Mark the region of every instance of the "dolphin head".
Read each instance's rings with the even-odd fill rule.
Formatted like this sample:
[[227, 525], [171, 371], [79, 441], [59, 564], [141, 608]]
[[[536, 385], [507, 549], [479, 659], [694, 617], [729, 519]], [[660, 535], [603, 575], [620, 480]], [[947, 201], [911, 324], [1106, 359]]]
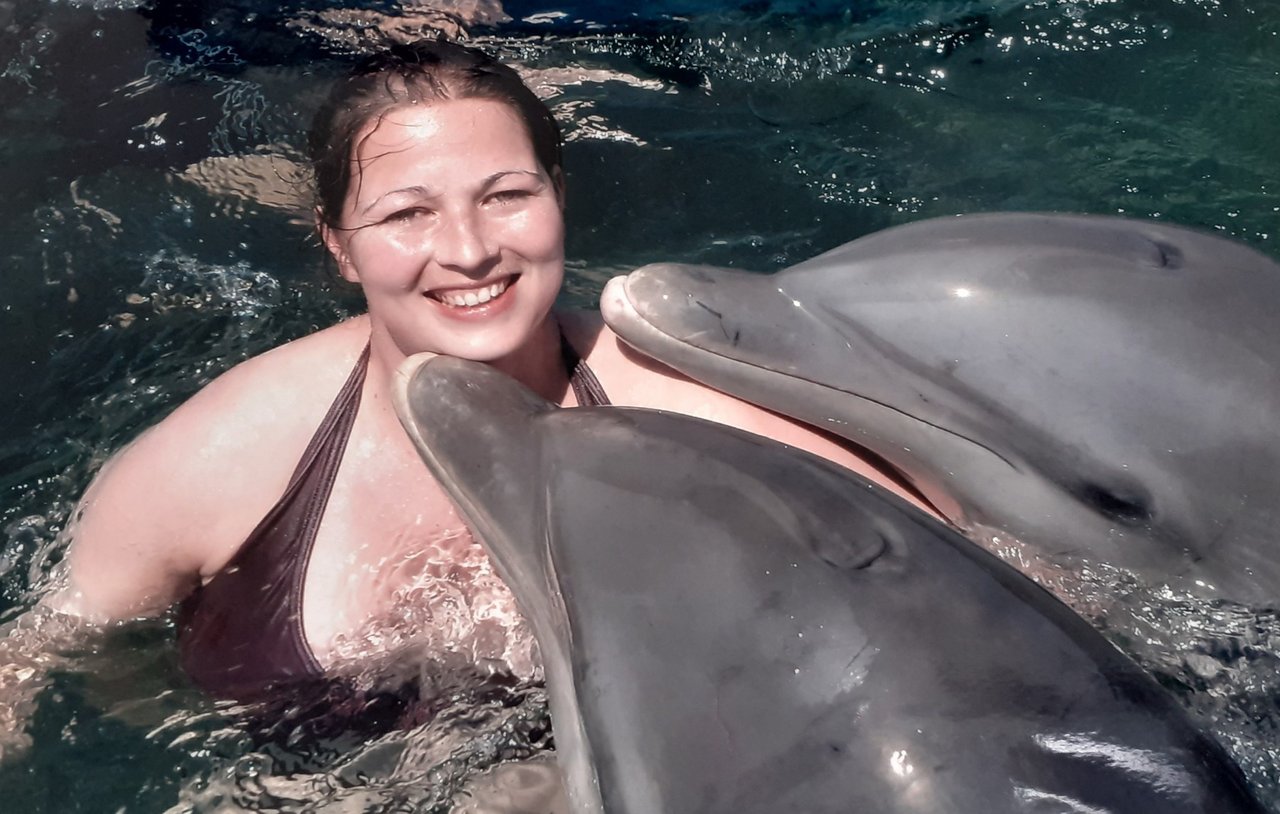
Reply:
[[1280, 516], [1280, 447], [1271, 428], [1280, 409], [1280, 325], [1269, 312], [1280, 297], [1280, 272], [1273, 261], [1232, 241], [1160, 224], [1109, 218], [1015, 214], [938, 219], [885, 230], [773, 275], [666, 264], [647, 266], [609, 284], [601, 305], [606, 320], [623, 340], [694, 378], [847, 438], [889, 462], [962, 528], [985, 527], [1031, 544], [1051, 539], [1066, 559], [1110, 562], [1128, 570], [1209, 582], [1246, 601], [1272, 601], [1280, 584], [1273, 529]]
[[581, 727], [570, 669], [566, 625], [548, 549], [538, 491], [529, 486], [541, 482], [541, 447], [529, 425], [556, 408], [491, 367], [424, 352], [407, 358], [398, 369], [392, 397], [401, 422], [423, 459], [483, 542], [501, 579], [515, 589], [516, 601], [533, 626], [543, 657], [566, 786], [576, 813], [604, 812], [589, 744]]

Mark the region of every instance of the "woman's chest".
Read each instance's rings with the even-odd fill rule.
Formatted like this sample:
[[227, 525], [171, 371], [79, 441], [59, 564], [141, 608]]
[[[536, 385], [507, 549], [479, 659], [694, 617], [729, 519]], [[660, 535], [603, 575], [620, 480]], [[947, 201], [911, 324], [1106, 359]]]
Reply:
[[338, 479], [327, 504], [305, 572], [302, 607], [304, 633], [319, 662], [326, 667], [403, 650], [423, 658], [463, 658], [469, 663], [496, 662], [496, 667], [531, 676], [537, 659], [530, 630], [516, 608], [514, 599], [438, 484], [418, 461], [387, 459], [376, 467], [361, 467], [361, 478]]

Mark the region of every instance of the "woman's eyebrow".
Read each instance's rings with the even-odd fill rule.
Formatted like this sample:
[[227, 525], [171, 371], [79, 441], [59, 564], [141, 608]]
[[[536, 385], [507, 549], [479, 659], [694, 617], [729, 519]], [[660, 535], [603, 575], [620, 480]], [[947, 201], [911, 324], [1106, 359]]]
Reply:
[[542, 174], [535, 171], [525, 170], [503, 170], [495, 173], [485, 178], [480, 189], [486, 190], [499, 181], [508, 176], [515, 175], [527, 175], [541, 181], [543, 177]]

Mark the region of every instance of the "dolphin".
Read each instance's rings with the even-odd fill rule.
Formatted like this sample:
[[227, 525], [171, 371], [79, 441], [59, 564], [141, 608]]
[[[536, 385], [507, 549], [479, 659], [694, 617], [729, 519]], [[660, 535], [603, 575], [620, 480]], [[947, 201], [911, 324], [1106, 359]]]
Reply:
[[393, 400], [408, 434], [486, 549], [532, 625], [543, 654], [557, 753], [576, 814], [744, 814], [874, 812], [884, 814], [1044, 812], [1261, 812], [1240, 771], [1214, 742], [1196, 731], [1169, 695], [1048, 592], [930, 516], [824, 459], [723, 425], [660, 411], [619, 408], [559, 409], [489, 366], [427, 354], [408, 358], [398, 373]]
[[872, 234], [772, 275], [677, 264], [653, 264], [608, 282], [601, 301], [605, 320], [623, 341], [695, 379], [854, 442], [882, 458], [959, 528], [995, 547], [1017, 545], [1058, 570], [1105, 564], [1133, 575], [1143, 584], [1258, 607], [1272, 607], [1280, 596], [1280, 331], [1280, 266], [1260, 253], [1228, 239], [1154, 222], [1095, 216], [995, 214], [921, 221]]

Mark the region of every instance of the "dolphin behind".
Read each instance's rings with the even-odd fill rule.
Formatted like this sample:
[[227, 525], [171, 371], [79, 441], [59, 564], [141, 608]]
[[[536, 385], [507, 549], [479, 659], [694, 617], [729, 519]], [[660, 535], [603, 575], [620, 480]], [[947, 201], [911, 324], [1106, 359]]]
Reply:
[[1104, 217], [1004, 214], [933, 220], [885, 230], [773, 275], [669, 264], [648, 266], [610, 282], [601, 304], [606, 320], [624, 341], [700, 381], [845, 437], [881, 456], [964, 531], [981, 526], [1020, 541], [1060, 565], [1107, 562], [1150, 582], [1258, 606], [1280, 601], [1280, 329], [1280, 265], [1233, 241], [1166, 225]]
[[559, 410], [488, 366], [451, 359], [413, 357], [400, 370], [395, 401], [402, 421], [428, 466], [452, 496], [532, 623], [544, 656], [558, 752], [576, 811], [624, 814], [824, 812], [1252, 812], [1261, 811], [1221, 748], [1194, 730], [1164, 691], [1052, 596], [935, 520], [827, 461], [730, 428], [672, 414], [615, 408]]

